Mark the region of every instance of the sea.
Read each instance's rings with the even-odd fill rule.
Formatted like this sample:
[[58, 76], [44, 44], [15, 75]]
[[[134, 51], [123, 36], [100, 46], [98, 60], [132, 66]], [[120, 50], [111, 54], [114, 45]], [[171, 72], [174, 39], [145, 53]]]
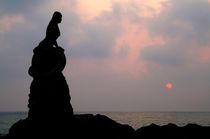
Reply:
[[[110, 118], [122, 124], [126, 124], [131, 126], [135, 129], [142, 128], [140, 127], [147, 126], [153, 123], [159, 125], [165, 125], [169, 123], [173, 123], [179, 126], [184, 126], [190, 123], [197, 124], [204, 126], [210, 126], [210, 112], [79, 112], [76, 114], [86, 114], [90, 113], [95, 114], [100, 114], [105, 115]], [[27, 117], [27, 112], [0, 112], [0, 135], [3, 135], [8, 133], [10, 128], [13, 124], [19, 120], [24, 119]]]

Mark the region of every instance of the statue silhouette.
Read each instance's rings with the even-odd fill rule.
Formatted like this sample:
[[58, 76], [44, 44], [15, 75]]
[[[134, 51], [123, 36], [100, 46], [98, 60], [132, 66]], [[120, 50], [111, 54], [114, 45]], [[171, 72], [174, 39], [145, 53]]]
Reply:
[[56, 10], [53, 15], [51, 20], [48, 25], [46, 32], [46, 36], [33, 51], [34, 53], [32, 60], [31, 66], [29, 69], [29, 75], [33, 77], [33, 80], [31, 84], [30, 89], [28, 108], [29, 108], [28, 117], [30, 119], [56, 119], [54, 118], [69, 119], [73, 114], [73, 109], [70, 103], [71, 97], [70, 97], [68, 85], [62, 72], [65, 67], [66, 63], [66, 59], [63, 48], [59, 47], [56, 40], [60, 35], [60, 31], [58, 25], [62, 20], [62, 14]]
[[[55, 11], [53, 16], [47, 28], [46, 36], [33, 51], [34, 53], [32, 58], [32, 62], [28, 72], [33, 79], [31, 84], [30, 89], [28, 104], [29, 109], [27, 118], [19, 121], [12, 125], [6, 138], [9, 139], [26, 139], [49, 138], [65, 138], [63, 139], [72, 138], [87, 138], [98, 139], [98, 135], [102, 135], [101, 138], [114, 138], [118, 137], [123, 138], [124, 135], [130, 135], [130, 131], [133, 132], [133, 130], [131, 127], [123, 126], [105, 116], [100, 115], [86, 114], [74, 114], [73, 109], [70, 102], [71, 98], [69, 92], [68, 85], [62, 72], [65, 67], [66, 63], [66, 58], [64, 53], [64, 49], [59, 46], [58, 45], [56, 40], [60, 35], [58, 24], [61, 23], [62, 17], [61, 13]], [[121, 133], [126, 133], [122, 135]]]
[[56, 39], [57, 41], [57, 39], [60, 35], [60, 31], [58, 26], [59, 22], [60, 24], [62, 20], [62, 14], [60, 12], [56, 11], [56, 13], [55, 11], [51, 20], [48, 25], [46, 32], [46, 36], [44, 40], [42, 41], [48, 44], [46, 45], [48, 46], [55, 45], [57, 48], [58, 46]]

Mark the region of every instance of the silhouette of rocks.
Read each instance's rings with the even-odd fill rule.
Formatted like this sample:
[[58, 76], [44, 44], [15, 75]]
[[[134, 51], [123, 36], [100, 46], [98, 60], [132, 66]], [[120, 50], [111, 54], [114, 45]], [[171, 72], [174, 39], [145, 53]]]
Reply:
[[48, 122], [50, 123], [45, 123], [42, 121], [37, 121], [35, 122], [29, 119], [20, 120], [11, 127], [9, 133], [7, 137], [9, 139], [18, 139], [20, 138], [25, 139], [46, 138], [44, 137], [51, 138], [76, 138], [105, 139], [130, 139], [134, 137], [135, 130], [130, 126], [117, 123], [117, 122], [103, 115], [98, 115], [100, 114], [95, 115], [91, 114], [84, 114], [82, 115], [74, 115], [73, 119], [70, 123], [62, 121], [62, 120], [58, 123], [54, 121]]
[[88, 114], [83, 114], [79, 115], [74, 115], [71, 123], [65, 122], [56, 123], [54, 120], [49, 123], [43, 123], [43, 121], [39, 121], [35, 122], [31, 121], [28, 119], [21, 120], [16, 123], [12, 126], [8, 135], [3, 138], [12, 139], [17, 139], [21, 138], [24, 139], [28, 138], [32, 139], [39, 138], [71, 138], [103, 139], [201, 139], [210, 138], [210, 126], [202, 126], [195, 124], [189, 124], [185, 126], [180, 127], [174, 124], [170, 123], [166, 125], [161, 126], [154, 124], [148, 126], [142, 127], [136, 130], [134, 130], [131, 126], [119, 123], [103, 115], [97, 114], [98, 115]]
[[150, 139], [154, 138], [163, 139], [199, 139], [210, 138], [210, 127], [206, 127], [195, 124], [188, 124], [185, 126], [180, 127], [174, 124], [170, 123], [169, 124], [161, 126], [155, 125], [157, 124], [152, 124], [148, 126], [137, 129], [135, 134], [135, 138], [142, 139]]

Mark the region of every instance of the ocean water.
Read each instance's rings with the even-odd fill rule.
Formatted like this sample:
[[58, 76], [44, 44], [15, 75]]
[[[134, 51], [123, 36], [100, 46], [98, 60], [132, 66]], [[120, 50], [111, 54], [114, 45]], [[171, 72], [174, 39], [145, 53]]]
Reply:
[[117, 112], [119, 113], [113, 112], [109, 112], [111, 113], [104, 113], [105, 115], [118, 122], [123, 124], [127, 124], [131, 126], [135, 129], [137, 129], [144, 126], [147, 126], [153, 123], [159, 125], [165, 125], [169, 123], [173, 123], [177, 125], [178, 126], [184, 126], [190, 123], [198, 124], [204, 126], [210, 126], [210, 112]]
[[23, 119], [27, 117], [27, 113], [25, 112], [0, 112], [0, 134], [7, 134], [9, 132], [9, 128], [16, 122], [21, 119]]
[[[165, 125], [169, 123], [173, 123], [179, 126], [183, 126], [188, 124], [189, 123], [193, 123], [198, 124], [204, 126], [210, 126], [210, 112], [97, 112], [99, 113], [94, 112], [93, 114], [100, 114], [105, 115], [114, 120], [118, 122], [123, 124], [127, 124], [131, 126], [135, 129], [141, 128], [141, 127], [150, 125], [150, 124], [154, 123], [158, 125]], [[16, 122], [21, 119], [25, 119], [27, 116], [27, 112], [0, 112], [0, 134], [7, 134], [9, 130], [10, 127]], [[80, 114], [86, 114], [81, 112], [80, 112]]]

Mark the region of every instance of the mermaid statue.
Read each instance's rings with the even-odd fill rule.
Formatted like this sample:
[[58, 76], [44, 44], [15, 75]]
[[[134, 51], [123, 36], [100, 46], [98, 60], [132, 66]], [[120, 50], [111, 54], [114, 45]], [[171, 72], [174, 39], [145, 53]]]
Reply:
[[70, 102], [71, 98], [69, 92], [68, 85], [62, 72], [64, 70], [66, 63], [66, 58], [64, 53], [64, 49], [62, 47], [58, 46], [57, 39], [60, 35], [60, 31], [58, 25], [62, 20], [62, 14], [57, 11], [53, 14], [52, 18], [47, 27], [46, 36], [33, 51], [34, 52], [31, 65], [29, 69], [29, 75], [33, 77], [33, 80], [30, 87], [30, 91], [28, 105], [29, 110], [28, 115], [28, 119], [53, 119], [53, 120], [57, 118], [62, 119], [67, 119], [73, 117], [73, 109]]

